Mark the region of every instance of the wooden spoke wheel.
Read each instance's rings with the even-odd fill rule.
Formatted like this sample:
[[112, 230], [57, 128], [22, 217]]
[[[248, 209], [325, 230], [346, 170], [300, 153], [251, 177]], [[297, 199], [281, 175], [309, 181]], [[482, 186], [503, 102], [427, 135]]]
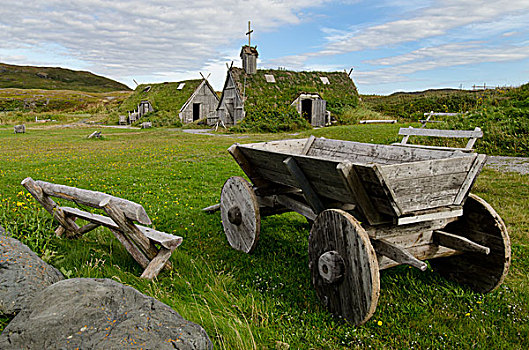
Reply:
[[446, 226], [443, 231], [463, 236], [477, 243], [490, 248], [490, 253], [486, 255], [481, 253], [468, 253], [442, 258], [434, 259], [430, 261], [432, 268], [446, 278], [469, 287], [476, 292], [485, 293], [495, 290], [502, 283], [509, 269], [511, 257], [511, 245], [506, 227], [499, 215], [486, 201], [476, 195], [470, 194], [463, 207], [463, 216]]
[[313, 284], [320, 299], [330, 312], [345, 319], [349, 322], [359, 326], [364, 323], [374, 314], [378, 300], [380, 288], [378, 263], [375, 252], [365, 231], [353, 216], [341, 210], [329, 209], [319, 214], [312, 227], [309, 238], [309, 263]]
[[225, 183], [222, 189], [220, 207], [222, 224], [229, 243], [233, 248], [249, 254], [255, 248], [260, 232], [260, 213], [257, 198], [251, 185], [243, 177], [231, 177]]

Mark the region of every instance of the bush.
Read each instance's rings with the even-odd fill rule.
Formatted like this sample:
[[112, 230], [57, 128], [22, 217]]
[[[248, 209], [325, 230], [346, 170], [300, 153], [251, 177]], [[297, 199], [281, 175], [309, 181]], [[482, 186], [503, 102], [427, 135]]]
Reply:
[[139, 120], [132, 125], [137, 126], [144, 122], [151, 122], [153, 127], [183, 127], [179, 117], [173, 113], [166, 111], [161, 110], [159, 111], [151, 112], [145, 115]]
[[337, 120], [339, 124], [357, 124], [361, 120], [378, 120], [389, 119], [380, 113], [369, 109], [362, 105], [355, 107], [348, 107], [344, 108], [343, 113], [337, 116], [332, 114], [330, 115]]
[[475, 112], [467, 115], [461, 115], [457, 118], [448, 121], [447, 125], [449, 129], [458, 129], [469, 130], [479, 126], [484, 131], [484, 137], [476, 143], [477, 150], [488, 154], [498, 154], [516, 156], [529, 156], [529, 109], [510, 106], [504, 107], [492, 107], [488, 106], [482, 108]]
[[249, 106], [246, 110], [246, 116], [239, 124], [231, 128], [231, 131], [238, 132], [256, 132], [271, 133], [292, 131], [310, 129], [311, 127], [309, 123], [303, 118], [299, 114], [293, 106], [285, 106], [273, 107], [266, 105], [262, 105], [258, 106]]

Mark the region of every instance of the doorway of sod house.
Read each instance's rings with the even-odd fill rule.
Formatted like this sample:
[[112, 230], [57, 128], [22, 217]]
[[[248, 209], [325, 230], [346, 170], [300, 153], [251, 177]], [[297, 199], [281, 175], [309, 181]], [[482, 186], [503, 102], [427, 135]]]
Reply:
[[193, 103], [193, 121], [199, 120], [200, 118], [200, 108], [201, 104], [199, 103]]
[[312, 100], [310, 99], [305, 99], [301, 101], [301, 107], [302, 117], [306, 119], [309, 123], [311, 123], [312, 115]]

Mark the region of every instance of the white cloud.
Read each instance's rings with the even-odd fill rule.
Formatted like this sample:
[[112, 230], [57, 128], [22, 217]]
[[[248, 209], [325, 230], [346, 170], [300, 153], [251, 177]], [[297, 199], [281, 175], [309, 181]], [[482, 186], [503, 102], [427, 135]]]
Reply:
[[491, 27], [491, 23], [504, 30], [520, 23], [513, 23], [511, 17], [522, 12], [526, 19], [529, 12], [529, 1], [498, 0], [494, 1], [472, 0], [442, 0], [434, 2], [431, 6], [410, 13], [403, 19], [371, 26], [363, 29], [344, 32], [340, 35], [340, 31], [331, 32], [327, 37], [328, 43], [326, 48], [312, 55], [329, 55], [392, 46], [399, 44], [447, 34], [451, 30], [469, 25], [481, 25]]
[[371, 56], [385, 54], [395, 48], [402, 52], [408, 48], [414, 48], [407, 52], [399, 55], [371, 59], [355, 65], [363, 68], [355, 69], [354, 78], [359, 85], [392, 84], [399, 82], [410, 81], [413, 73], [424, 71], [431, 71], [445, 67], [459, 66], [487, 62], [505, 62], [525, 59], [529, 58], [529, 43], [521, 41], [527, 36], [529, 25], [529, 1], [497, 0], [493, 2], [484, 0], [439, 0], [435, 1], [393, 1], [385, 2], [383, 6], [393, 6], [400, 19], [368, 24], [356, 24], [347, 28], [323, 28], [322, 32], [327, 42], [320, 50], [276, 59], [273, 61], [294, 63], [297, 69], [309, 68], [315, 60], [328, 56], [337, 56], [367, 50]]
[[467, 43], [450, 44], [416, 50], [409, 53], [397, 56], [367, 61], [371, 64], [381, 65], [386, 67], [370, 71], [356, 72], [355, 77], [359, 84], [377, 84], [392, 83], [398, 81], [407, 81], [409, 76], [413, 73], [446, 67], [451, 67], [489, 62], [505, 62], [525, 59], [529, 58], [529, 46], [509, 46], [487, 47], [481, 46], [479, 42], [471, 42]]
[[301, 9], [318, 6], [327, 0], [300, 0], [288, 1], [266, 0], [253, 2], [242, 0], [193, 1], [157, 0], [150, 1], [128, 0], [3, 0], [0, 9], [0, 29], [3, 39], [0, 43], [0, 50], [21, 51], [33, 47], [46, 47], [51, 44], [61, 48], [59, 55], [88, 63], [86, 69], [115, 78], [156, 74], [168, 75], [200, 70], [223, 57], [221, 48], [238, 42], [244, 42], [248, 19], [252, 19], [252, 26], [262, 32], [272, 30], [286, 24], [297, 24], [304, 20]]

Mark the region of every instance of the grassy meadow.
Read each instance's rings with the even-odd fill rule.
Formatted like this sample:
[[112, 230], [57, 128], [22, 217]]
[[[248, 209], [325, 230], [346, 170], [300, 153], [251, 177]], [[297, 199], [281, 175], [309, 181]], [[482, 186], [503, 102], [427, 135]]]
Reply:
[[[298, 137], [316, 136], [386, 144], [396, 141], [399, 124], [340, 126], [302, 132], [298, 134], [221, 134], [214, 136], [188, 134], [176, 129], [123, 130], [102, 128], [103, 139], [86, 139], [95, 128], [70, 128], [28, 129], [27, 133], [14, 135], [12, 127], [0, 126], [0, 224], [68, 277], [110, 278], [131, 286], [169, 305], [184, 317], [203, 326], [217, 349], [260, 349], [435, 348], [527, 349], [529, 341], [529, 176], [484, 169], [472, 191], [488, 201], [505, 221], [512, 240], [512, 265], [504, 284], [493, 293], [481, 295], [439, 277], [430, 268], [424, 272], [404, 266], [381, 271], [381, 293], [376, 313], [363, 327], [353, 327], [330, 315], [319, 301], [311, 284], [308, 266], [308, 238], [310, 226], [302, 216], [292, 213], [263, 218], [258, 247], [250, 256], [231, 249], [224, 235], [219, 214], [206, 214], [199, 209], [218, 202], [222, 185], [228, 177], [244, 174], [225, 150], [232, 144]], [[28, 177], [104, 192], [143, 204], [157, 230], [184, 236], [184, 241], [171, 258], [175, 268], [172, 272], [163, 271], [153, 282], [140, 279], [141, 269], [107, 229], [100, 228], [75, 241], [54, 237], [55, 222], [26, 192], [19, 182]], [[3, 328], [9, 320], [0, 319]]]

